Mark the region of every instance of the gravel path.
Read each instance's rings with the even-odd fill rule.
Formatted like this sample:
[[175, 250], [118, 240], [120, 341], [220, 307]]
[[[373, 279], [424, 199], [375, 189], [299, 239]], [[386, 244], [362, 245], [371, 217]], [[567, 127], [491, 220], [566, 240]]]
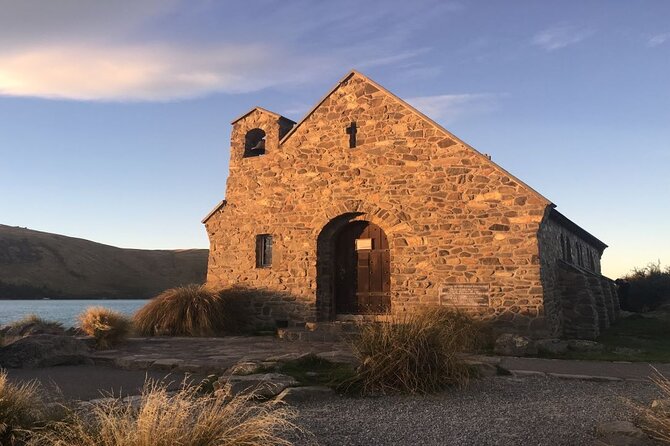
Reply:
[[[335, 397], [325, 401], [298, 404], [299, 424], [314, 434], [317, 444], [324, 445], [535, 445], [592, 445], [594, 428], [597, 422], [630, 419], [630, 411], [627, 406], [626, 399], [648, 402], [657, 395], [652, 383], [636, 382], [620, 382], [606, 383], [544, 378], [516, 378], [498, 377], [477, 381], [466, 390], [425, 397], [407, 396], [368, 398], [354, 398]], [[311, 444], [307, 439], [299, 444]]]

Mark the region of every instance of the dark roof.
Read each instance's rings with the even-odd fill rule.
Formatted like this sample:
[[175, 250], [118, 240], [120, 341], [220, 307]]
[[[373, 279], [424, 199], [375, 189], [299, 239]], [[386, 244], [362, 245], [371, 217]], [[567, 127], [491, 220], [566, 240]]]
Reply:
[[201, 222], [202, 224], [206, 223], [209, 218], [220, 209], [226, 205], [227, 201], [224, 199], [215, 206], [204, 218]]
[[231, 125], [255, 111], [260, 111], [275, 117], [279, 120], [283, 120], [291, 123], [296, 124], [294, 121], [279, 114], [268, 110], [261, 107], [256, 106], [234, 119], [231, 123]]
[[567, 229], [579, 236], [586, 241], [592, 244], [602, 253], [602, 251], [609, 246], [585, 230], [562, 214], [553, 207], [550, 212], [549, 217]]

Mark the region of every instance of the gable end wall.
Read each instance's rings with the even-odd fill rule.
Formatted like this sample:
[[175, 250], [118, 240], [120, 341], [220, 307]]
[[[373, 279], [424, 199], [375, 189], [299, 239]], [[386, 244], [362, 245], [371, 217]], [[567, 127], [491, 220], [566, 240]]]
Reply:
[[[280, 145], [267, 141], [267, 155], [242, 159], [240, 145], [246, 130], [252, 128], [267, 126], [277, 126], [277, 119], [255, 112], [235, 123], [231, 143], [231, 158], [225, 206], [205, 222], [211, 243], [208, 283], [218, 286], [242, 285], [276, 294], [257, 305], [264, 324], [283, 319], [297, 324], [318, 319], [317, 240], [322, 229], [336, 217], [350, 212], [381, 227], [388, 237], [391, 253], [392, 311], [402, 311], [428, 304], [450, 305], [444, 290], [456, 284], [479, 284], [487, 289], [487, 306], [466, 306], [462, 309], [522, 331], [547, 331], [540, 271], [540, 254], [537, 235], [548, 204], [541, 197], [383, 91], [356, 75], [342, 83]], [[263, 233], [274, 235], [273, 268], [255, 268], [255, 235]], [[350, 149], [345, 128], [354, 120], [358, 127], [358, 147]]]

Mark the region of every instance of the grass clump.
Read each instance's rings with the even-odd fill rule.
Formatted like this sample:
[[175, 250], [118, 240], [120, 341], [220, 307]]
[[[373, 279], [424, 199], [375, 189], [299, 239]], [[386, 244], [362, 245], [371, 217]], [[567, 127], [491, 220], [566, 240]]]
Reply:
[[21, 319], [8, 324], [5, 333], [5, 337], [23, 337], [35, 334], [64, 334], [64, 329], [62, 324], [58, 322], [50, 321], [44, 319], [34, 314], [31, 314]]
[[659, 404], [650, 406], [637, 406], [638, 418], [638, 424], [648, 435], [664, 444], [670, 445], [670, 380], [659, 373], [652, 379], [658, 388], [662, 399], [658, 400]]
[[479, 327], [471, 317], [439, 306], [393, 317], [389, 322], [363, 325], [360, 329], [360, 335], [353, 340], [354, 352], [360, 362], [357, 372], [356, 380], [364, 393], [430, 393], [439, 391], [449, 386], [465, 387], [473, 375], [473, 370], [461, 359], [461, 354], [477, 346]]
[[89, 307], [78, 316], [81, 330], [87, 335], [95, 338], [96, 346], [101, 349], [105, 349], [113, 347], [126, 339], [132, 333], [132, 321], [123, 314], [104, 307]]
[[146, 384], [138, 407], [118, 399], [96, 405], [85, 416], [74, 413], [69, 421], [55, 424], [34, 434], [33, 445], [46, 444], [56, 446], [204, 446], [230, 446], [291, 445], [290, 441], [285, 438], [286, 434], [297, 429], [292, 420], [295, 415], [290, 409], [272, 402], [257, 402], [251, 393], [233, 396], [221, 391], [211, 395], [199, 395], [196, 387], [184, 387], [175, 394], [169, 394], [165, 387], [155, 384]]
[[236, 323], [233, 312], [228, 310], [225, 300], [218, 292], [203, 285], [188, 285], [167, 290], [151, 300], [135, 314], [134, 319], [135, 327], [140, 334], [146, 336], [216, 336], [232, 330]]
[[7, 445], [23, 444], [30, 434], [31, 430], [43, 426], [46, 415], [43, 402], [36, 381], [17, 385], [8, 382], [6, 371], [0, 370], [0, 445]]

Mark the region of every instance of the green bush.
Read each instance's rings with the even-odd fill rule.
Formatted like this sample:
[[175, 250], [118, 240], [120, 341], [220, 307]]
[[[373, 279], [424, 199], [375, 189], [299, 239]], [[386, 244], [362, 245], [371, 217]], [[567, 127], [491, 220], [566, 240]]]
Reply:
[[238, 326], [235, 312], [220, 292], [214, 290], [203, 285], [188, 285], [167, 290], [151, 300], [135, 314], [134, 319], [135, 327], [140, 334], [146, 336], [216, 336], [235, 331]]
[[393, 393], [397, 392], [418, 393], [432, 393], [450, 386], [464, 387], [473, 375], [472, 369], [462, 360], [461, 354], [476, 347], [481, 327], [469, 316], [441, 307], [434, 307], [394, 317], [388, 322], [361, 325], [360, 335], [353, 340], [354, 351], [360, 362], [355, 380], [364, 393]]
[[656, 263], [651, 263], [642, 268], [636, 268], [621, 280], [618, 281], [622, 309], [629, 311], [644, 311], [653, 310], [666, 303], [670, 303], [670, 265], [663, 269], [660, 262]]
[[79, 315], [80, 328], [86, 334], [95, 338], [97, 347], [101, 349], [105, 349], [113, 347], [128, 338], [132, 331], [132, 320], [121, 313], [102, 307], [89, 307]]

